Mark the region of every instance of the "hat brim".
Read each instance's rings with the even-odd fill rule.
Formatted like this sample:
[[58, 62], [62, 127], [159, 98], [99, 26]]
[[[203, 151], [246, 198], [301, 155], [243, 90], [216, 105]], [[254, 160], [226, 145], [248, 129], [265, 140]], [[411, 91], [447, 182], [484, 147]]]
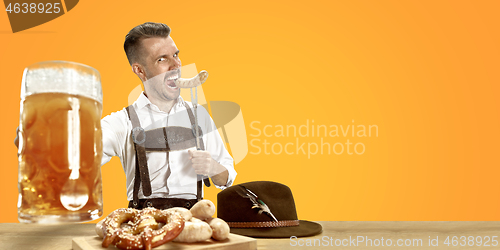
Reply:
[[230, 228], [230, 232], [236, 234], [252, 237], [259, 238], [287, 238], [292, 236], [301, 237], [311, 236], [316, 235], [322, 232], [322, 226], [315, 222], [300, 220], [299, 222], [299, 226], [287, 227], [265, 228]]

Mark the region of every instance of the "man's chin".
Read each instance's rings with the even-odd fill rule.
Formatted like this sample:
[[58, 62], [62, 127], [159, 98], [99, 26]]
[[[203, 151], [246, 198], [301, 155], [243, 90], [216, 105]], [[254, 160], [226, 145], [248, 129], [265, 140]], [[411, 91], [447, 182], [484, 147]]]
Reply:
[[167, 99], [171, 100], [175, 100], [179, 98], [180, 94], [180, 89], [176, 90], [174, 93], [168, 94], [166, 95]]

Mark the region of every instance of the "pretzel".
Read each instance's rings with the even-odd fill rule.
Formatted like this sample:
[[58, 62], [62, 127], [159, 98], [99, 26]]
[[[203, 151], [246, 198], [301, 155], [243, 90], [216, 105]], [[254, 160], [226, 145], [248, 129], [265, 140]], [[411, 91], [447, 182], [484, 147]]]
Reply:
[[204, 70], [202, 70], [195, 76], [191, 78], [187, 79], [181, 78], [177, 78], [175, 81], [176, 86], [182, 88], [191, 88], [196, 87], [200, 85], [206, 81], [208, 77], [208, 72]]
[[[170, 241], [177, 237], [182, 231], [184, 227], [184, 218], [178, 213], [174, 211], [164, 211], [152, 208], [146, 208], [141, 211], [129, 208], [122, 208], [114, 211], [104, 220], [102, 227], [104, 238], [101, 246], [107, 248], [111, 243], [121, 249], [144, 249], [148, 250]], [[122, 223], [131, 222], [131, 226], [121, 227]], [[164, 223], [164, 226], [159, 226], [159, 223]]]
[[102, 229], [104, 237], [102, 244], [102, 246], [106, 248], [114, 242], [119, 233], [122, 233], [123, 230], [120, 228], [121, 224], [133, 220], [137, 216], [138, 212], [137, 210], [128, 208], [121, 208], [114, 211], [109, 215], [107, 216], [102, 224]]

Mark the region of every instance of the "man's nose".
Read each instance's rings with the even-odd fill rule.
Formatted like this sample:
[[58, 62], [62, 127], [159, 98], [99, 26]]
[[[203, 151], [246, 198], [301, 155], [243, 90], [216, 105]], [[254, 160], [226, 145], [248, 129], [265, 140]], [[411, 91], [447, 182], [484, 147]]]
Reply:
[[169, 70], [173, 70], [181, 67], [181, 62], [179, 58], [175, 58], [177, 59], [172, 60], [172, 62], [169, 67]]

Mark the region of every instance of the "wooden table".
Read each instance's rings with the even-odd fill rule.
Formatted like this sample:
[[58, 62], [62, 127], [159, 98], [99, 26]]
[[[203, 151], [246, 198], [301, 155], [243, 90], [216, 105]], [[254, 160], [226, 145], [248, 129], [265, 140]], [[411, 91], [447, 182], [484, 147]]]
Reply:
[[[319, 247], [323, 249], [333, 249], [337, 248], [348, 249], [388, 249], [387, 244], [391, 242], [391, 249], [429, 249], [429, 243], [439, 245], [431, 249], [500, 249], [500, 222], [338, 222], [325, 221], [319, 222], [323, 227], [323, 232], [318, 236], [294, 239], [287, 238], [283, 239], [257, 239], [258, 250], [269, 249], [315, 249]], [[67, 250], [72, 249], [72, 238], [81, 237], [95, 236], [94, 224], [48, 225], [37, 225], [14, 223], [1, 223], [0, 228], [0, 249], [46, 249], [55, 250], [62, 249]], [[481, 246], [477, 246], [480, 238], [482, 242]], [[445, 244], [447, 236], [449, 244]], [[488, 246], [483, 246], [488, 241]], [[469, 242], [472, 236], [474, 240]], [[453, 236], [457, 236], [454, 241]], [[473, 241], [474, 246], [470, 246]]]

